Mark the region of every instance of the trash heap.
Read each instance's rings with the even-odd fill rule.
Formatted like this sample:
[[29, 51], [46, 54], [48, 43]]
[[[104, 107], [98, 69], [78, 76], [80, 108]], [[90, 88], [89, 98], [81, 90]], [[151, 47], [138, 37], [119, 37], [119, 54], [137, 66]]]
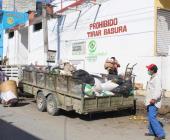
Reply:
[[124, 75], [110, 75], [112, 74], [105, 75], [105, 78], [102, 74], [100, 75], [95, 75], [91, 74], [86, 71], [81, 69], [77, 70], [75, 69], [77, 68], [68, 61], [62, 61], [58, 66], [50, 67], [36, 67], [32, 65], [25, 68], [28, 70], [33, 71], [44, 72], [48, 73], [55, 74], [70, 76], [74, 79], [78, 80], [79, 81], [83, 84], [82, 93], [86, 96], [84, 97], [102, 96], [115, 95], [119, 96], [123, 94], [123, 96], [128, 96], [133, 94], [133, 86], [132, 79], [131, 77], [127, 78], [124, 77]]
[[126, 79], [124, 79], [122, 75], [114, 75], [111, 80], [108, 80], [108, 77], [104, 78], [101, 76], [92, 75], [87, 72], [88, 71], [82, 70], [81, 69], [74, 72], [73, 71], [72, 77], [75, 79], [81, 80], [83, 84], [83, 94], [87, 96], [86, 97], [100, 96], [117, 95], [121, 95], [128, 96], [132, 94], [133, 89], [133, 85], [131, 79], [132, 78]]
[[76, 72], [76, 67], [68, 61], [63, 61], [58, 64], [60, 65], [54, 66], [44, 66], [32, 65], [32, 64], [28, 66], [25, 66], [25, 69], [29, 71], [43, 72], [53, 74], [58, 74], [63, 75], [72, 76], [72, 74], [75, 70]]

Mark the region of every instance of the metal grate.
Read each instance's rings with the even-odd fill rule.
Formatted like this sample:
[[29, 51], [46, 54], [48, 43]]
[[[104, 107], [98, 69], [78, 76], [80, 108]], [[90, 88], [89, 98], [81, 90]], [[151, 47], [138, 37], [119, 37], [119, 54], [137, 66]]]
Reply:
[[158, 11], [157, 26], [157, 48], [156, 52], [157, 50], [157, 55], [162, 56], [167, 56], [169, 52], [170, 42], [170, 11], [162, 10], [159, 9]]
[[23, 74], [22, 71], [23, 67], [17, 66], [13, 66], [1, 65], [1, 67], [2, 69], [9, 78], [10, 80], [14, 80], [18, 83]]

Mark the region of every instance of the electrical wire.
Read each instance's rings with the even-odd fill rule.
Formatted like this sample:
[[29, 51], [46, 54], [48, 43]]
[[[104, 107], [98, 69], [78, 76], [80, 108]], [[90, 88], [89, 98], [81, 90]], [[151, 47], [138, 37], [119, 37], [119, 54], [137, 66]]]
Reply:
[[[148, 11], [135, 14], [131, 14], [122, 16], [115, 16], [118, 18], [123, 18], [130, 17], [131, 15], [131, 17], [145, 14], [151, 13], [154, 11], [152, 10]], [[84, 20], [85, 21], [87, 22], [82, 22], [83, 20], [81, 20], [81, 24], [81, 25], [89, 23], [89, 19], [85, 19], [87, 20]], [[73, 26], [74, 22], [73, 22], [68, 25], [64, 27], [66, 28], [69, 27], [67, 28], [71, 27], [72, 24]], [[103, 16], [101, 17], [103, 18], [110, 17], [107, 15]], [[125, 13], [126, 13], [126, 12], [125, 11]], [[99, 17], [98, 18], [99, 20]]]

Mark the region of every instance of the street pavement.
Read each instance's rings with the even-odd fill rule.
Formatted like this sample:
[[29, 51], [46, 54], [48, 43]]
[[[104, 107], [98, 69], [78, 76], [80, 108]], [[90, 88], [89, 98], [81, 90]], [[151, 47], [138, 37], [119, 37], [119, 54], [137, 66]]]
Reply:
[[[68, 112], [62, 111], [59, 116], [51, 116], [46, 112], [40, 112], [37, 110], [35, 101], [31, 97], [22, 99], [17, 107], [4, 107], [0, 104], [0, 140], [41, 140], [39, 139], [48, 140], [153, 140], [155, 137], [147, 137], [143, 135], [146, 131], [146, 127], [147, 123], [144, 116], [130, 116], [129, 112], [124, 110], [119, 112], [100, 113], [94, 114], [90, 116], [83, 116], [78, 114], [74, 112]], [[163, 122], [167, 134], [166, 139], [170, 140], [170, 136], [168, 132], [170, 132], [170, 124], [169, 120], [165, 120], [160, 118]]]

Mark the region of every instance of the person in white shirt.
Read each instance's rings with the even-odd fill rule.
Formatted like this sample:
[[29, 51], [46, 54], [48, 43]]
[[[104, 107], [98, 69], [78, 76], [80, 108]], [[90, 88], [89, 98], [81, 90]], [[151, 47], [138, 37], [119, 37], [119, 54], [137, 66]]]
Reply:
[[147, 136], [155, 136], [155, 139], [153, 140], [160, 140], [165, 138], [165, 133], [163, 128], [159, 121], [157, 120], [157, 116], [158, 110], [161, 106], [162, 98], [162, 93], [161, 82], [158, 76], [157, 71], [158, 69], [156, 65], [154, 64], [150, 64], [148, 67], [147, 65], [148, 73], [151, 76], [149, 81], [148, 82], [147, 88], [146, 92], [145, 105], [147, 108], [148, 124], [148, 128], [149, 132], [144, 134]]

